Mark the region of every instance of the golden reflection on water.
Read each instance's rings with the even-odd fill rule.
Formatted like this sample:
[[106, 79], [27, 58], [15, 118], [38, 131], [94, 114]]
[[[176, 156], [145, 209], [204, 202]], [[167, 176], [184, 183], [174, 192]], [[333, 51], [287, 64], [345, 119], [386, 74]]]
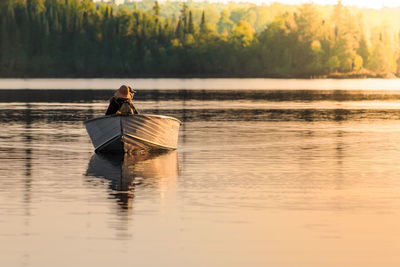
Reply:
[[400, 260], [400, 231], [397, 224], [400, 219], [400, 111], [398, 98], [390, 96], [388, 100], [348, 101], [353, 96], [347, 96], [346, 101], [291, 101], [289, 96], [284, 101], [250, 100], [243, 101], [159, 100], [139, 102], [143, 110], [176, 116], [184, 120], [178, 151], [167, 154], [138, 157], [111, 158], [93, 155], [93, 149], [82, 123], [87, 116], [102, 115], [107, 103], [47, 103], [2, 104], [0, 138], [0, 266], [125, 266], [133, 264], [140, 266], [243, 266], [310, 267], [329, 266], [398, 267]]

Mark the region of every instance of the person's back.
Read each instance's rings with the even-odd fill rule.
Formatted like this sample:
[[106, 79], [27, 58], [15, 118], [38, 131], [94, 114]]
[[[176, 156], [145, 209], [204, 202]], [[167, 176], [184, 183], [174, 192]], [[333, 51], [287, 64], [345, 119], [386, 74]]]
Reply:
[[125, 114], [123, 115], [132, 114], [138, 114], [138, 112], [132, 102], [131, 96], [132, 98], [132, 96], [127, 86], [124, 85], [119, 88], [115, 94], [110, 100], [110, 102], [107, 110], [105, 114], [105, 115], [120, 114]]

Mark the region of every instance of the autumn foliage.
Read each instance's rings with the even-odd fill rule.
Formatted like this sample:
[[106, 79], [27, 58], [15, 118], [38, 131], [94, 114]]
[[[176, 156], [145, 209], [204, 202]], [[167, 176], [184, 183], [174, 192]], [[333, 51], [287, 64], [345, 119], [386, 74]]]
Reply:
[[399, 10], [393, 9], [372, 10], [345, 7], [339, 2], [332, 6], [321, 6], [310, 4], [295, 6], [277, 4], [258, 6], [251, 4], [215, 4], [196, 2], [159, 2], [146, 1], [121, 5], [83, 0], [1, 0], [0, 5], [0, 75], [4, 77], [58, 77], [167, 76], [182, 76], [297, 77], [340, 76], [369, 77], [398, 75], [400, 71], [399, 34], [399, 25], [392, 23], [397, 16]]

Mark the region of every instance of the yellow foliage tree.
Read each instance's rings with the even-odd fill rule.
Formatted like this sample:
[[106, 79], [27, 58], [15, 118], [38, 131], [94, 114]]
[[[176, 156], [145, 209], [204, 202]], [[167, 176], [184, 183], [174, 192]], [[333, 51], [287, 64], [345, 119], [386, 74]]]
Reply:
[[250, 45], [254, 37], [254, 33], [255, 33], [254, 29], [250, 26], [250, 24], [245, 21], [239, 21], [237, 25], [235, 25], [231, 32], [229, 36], [229, 40], [239, 47], [245, 47]]

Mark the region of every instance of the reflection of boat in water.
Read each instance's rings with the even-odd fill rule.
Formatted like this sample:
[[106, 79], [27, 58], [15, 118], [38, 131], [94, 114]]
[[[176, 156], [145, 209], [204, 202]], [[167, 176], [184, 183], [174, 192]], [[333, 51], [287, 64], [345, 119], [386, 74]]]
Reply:
[[181, 122], [179, 120], [172, 117], [157, 115], [141, 115], [112, 115], [95, 118], [85, 121], [85, 126], [93, 144], [96, 152], [110, 152], [117, 153], [130, 152], [140, 150], [172, 150], [177, 148], [178, 135]]
[[170, 152], [158, 153], [145, 153], [112, 155], [94, 154], [90, 160], [86, 175], [100, 178], [104, 178], [110, 181], [109, 187], [116, 192], [112, 194], [118, 199], [121, 206], [127, 208], [129, 205], [129, 199], [133, 198], [134, 187], [143, 184], [150, 186], [158, 186], [159, 183], [166, 180], [175, 179], [178, 174], [178, 170], [177, 151], [168, 151]]

